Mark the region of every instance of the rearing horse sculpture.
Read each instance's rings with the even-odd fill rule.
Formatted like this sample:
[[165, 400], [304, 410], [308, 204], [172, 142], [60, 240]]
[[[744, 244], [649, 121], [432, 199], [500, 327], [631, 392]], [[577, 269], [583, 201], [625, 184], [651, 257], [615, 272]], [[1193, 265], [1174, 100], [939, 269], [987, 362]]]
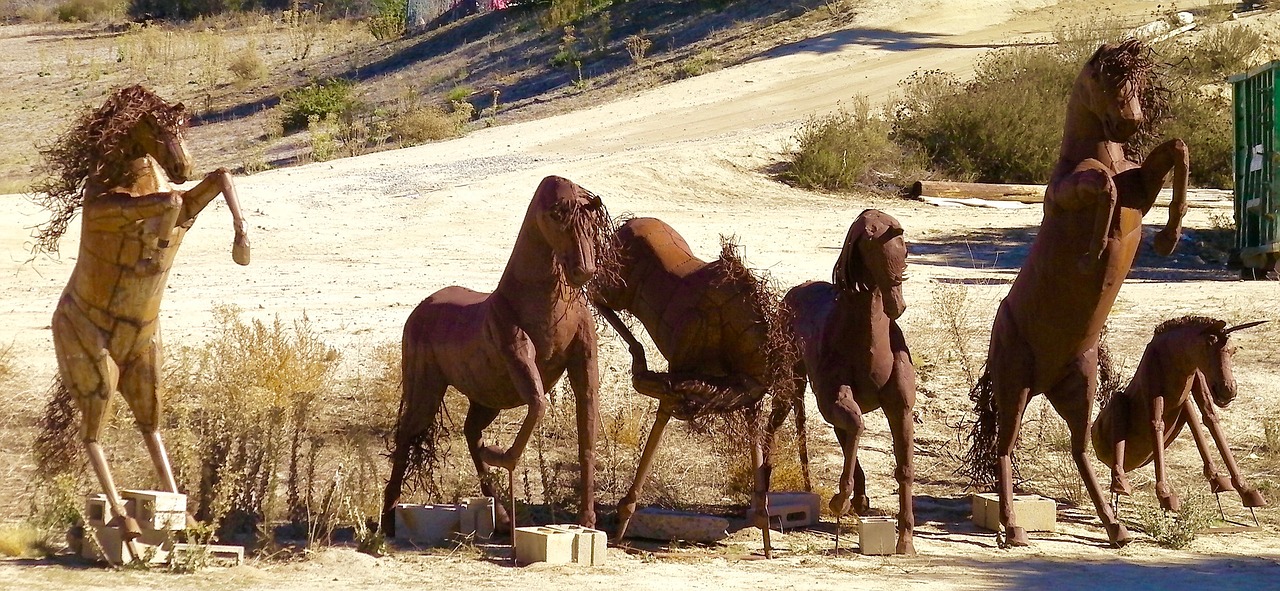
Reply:
[[[1164, 451], [1180, 433], [1184, 425], [1188, 427], [1203, 462], [1203, 473], [1214, 493], [1234, 490], [1239, 491], [1244, 507], [1266, 506], [1266, 500], [1258, 490], [1247, 485], [1231, 452], [1213, 405], [1225, 408], [1236, 398], [1236, 385], [1232, 370], [1233, 347], [1228, 342], [1230, 333], [1267, 322], [1257, 321], [1228, 328], [1224, 321], [1200, 316], [1186, 316], [1164, 322], [1158, 326], [1141, 359], [1133, 379], [1126, 388], [1110, 397], [1092, 425], [1092, 440], [1096, 457], [1112, 469], [1111, 493], [1130, 496], [1132, 490], [1125, 473], [1155, 461], [1156, 494], [1162, 509], [1178, 511], [1181, 503], [1167, 483]], [[1201, 417], [1207, 426], [1230, 476], [1223, 476], [1214, 465], [1202, 428]]]
[[[616, 539], [623, 537], [652, 467], [653, 458], [670, 417], [686, 420], [701, 416], [744, 411], [747, 415], [754, 473], [753, 520], [763, 530], [766, 555], [771, 555], [768, 531], [767, 492], [771, 473], [773, 434], [792, 409], [790, 369], [795, 360], [777, 317], [778, 301], [759, 278], [740, 262], [731, 244], [726, 243], [720, 259], [707, 263], [693, 255], [686, 241], [668, 224], [653, 218], [634, 218], [619, 226], [615, 240], [617, 269], [609, 278], [593, 284], [592, 297], [597, 309], [627, 343], [633, 359], [633, 387], [640, 393], [660, 401], [657, 417], [650, 431], [630, 491], [619, 501]], [[644, 348], [615, 311], [628, 311], [641, 322], [669, 364], [668, 373], [649, 371]], [[763, 436], [759, 434], [757, 420], [764, 395], [774, 392], [771, 414]], [[806, 485], [809, 478], [802, 407], [796, 418], [801, 443], [800, 454]]]
[[77, 262], [53, 315], [52, 330], [63, 390], [54, 390], [73, 397], [82, 415], [81, 433], [90, 463], [109, 501], [113, 522], [122, 525], [132, 558], [140, 559], [133, 541], [142, 531], [126, 513], [99, 441], [112, 396], [118, 389], [132, 411], [164, 490], [178, 493], [164, 444], [159, 433], [160, 403], [157, 387], [162, 359], [158, 317], [161, 300], [177, 249], [199, 213], [221, 193], [233, 217], [235, 236], [232, 257], [241, 266], [250, 263], [250, 249], [231, 176], [224, 168], [210, 173], [190, 191], [175, 190], [172, 182], [185, 182], [193, 173], [193, 164], [185, 144], [186, 112], [182, 104], [170, 105], [140, 85], [116, 90], [101, 108], [83, 117], [74, 128], [44, 152], [52, 175], [38, 188], [54, 217], [36, 235], [36, 251], [56, 252], [58, 240], [78, 210], [84, 218]]
[[855, 512], [862, 514], [869, 509], [864, 472], [856, 456], [865, 414], [883, 407], [893, 440], [899, 498], [897, 553], [914, 554], [913, 536], [914, 518], [912, 503], [914, 430], [915, 374], [906, 340], [896, 321], [906, 309], [902, 294], [907, 252], [901, 225], [892, 216], [876, 210], [865, 210], [851, 226], [833, 272], [833, 283], [810, 281], [788, 291], [783, 303], [792, 318], [792, 330], [802, 352], [802, 363], [797, 365], [796, 385], [801, 408], [806, 375], [811, 383], [821, 414], [833, 426], [845, 458], [838, 490], [829, 505], [838, 518], [849, 510], [851, 493]]
[[1104, 44], [1090, 57], [1075, 82], [1069, 102], [1060, 154], [1045, 195], [1043, 222], [1020, 272], [996, 313], [985, 371], [971, 394], [978, 416], [964, 470], [979, 484], [998, 482], [1001, 520], [1009, 545], [1027, 545], [1029, 541], [1013, 510], [1013, 454], [1024, 410], [1033, 395], [1044, 392], [1071, 432], [1072, 457], [1112, 543], [1121, 546], [1130, 540], [1128, 532], [1112, 513], [1085, 455], [1092, 406], [1097, 386], [1097, 345], [1104, 322], [1129, 271], [1142, 237], [1142, 217], [1153, 205], [1166, 176], [1173, 170], [1173, 197], [1166, 226], [1156, 235], [1154, 249], [1163, 256], [1171, 253], [1179, 239], [1186, 202], [1188, 151], [1182, 140], [1172, 139], [1156, 147], [1141, 165], [1125, 159], [1124, 145], [1145, 121], [1140, 98], [1154, 83], [1149, 51], [1134, 39], [1116, 45]]
[[[385, 532], [395, 535], [394, 507], [400, 496], [407, 469], [421, 463], [433, 470], [436, 440], [440, 433], [439, 416], [447, 386], [453, 386], [470, 400], [463, 432], [485, 496], [496, 496], [488, 476], [488, 465], [514, 470], [548, 404], [546, 393], [566, 371], [575, 396], [581, 482], [580, 524], [594, 527], [594, 449], [598, 428], [598, 369], [595, 325], [582, 289], [612, 253], [608, 247], [613, 225], [600, 198], [565, 178], [545, 177], [534, 194], [508, 263], [494, 292], [487, 294], [456, 286], [439, 290], [417, 306], [404, 326], [402, 349], [403, 393], [397, 420], [390, 478], [385, 488], [382, 521]], [[526, 414], [512, 444], [506, 450], [482, 443], [482, 431], [496, 419], [501, 410], [527, 406]], [[499, 529], [506, 529], [512, 520], [500, 503], [495, 506]]]

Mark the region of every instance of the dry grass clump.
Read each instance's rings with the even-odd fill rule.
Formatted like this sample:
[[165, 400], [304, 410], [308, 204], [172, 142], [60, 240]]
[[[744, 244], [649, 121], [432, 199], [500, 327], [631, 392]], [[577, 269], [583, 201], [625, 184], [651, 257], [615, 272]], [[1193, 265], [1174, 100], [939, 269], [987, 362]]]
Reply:
[[256, 40], [250, 40], [232, 59], [228, 67], [237, 82], [241, 85], [267, 78], [267, 68], [258, 49], [258, 44]]
[[796, 134], [795, 140], [797, 144], [783, 178], [798, 186], [836, 191], [845, 191], [860, 186], [876, 187], [883, 184], [882, 179], [897, 171], [905, 156], [889, 138], [890, 123], [872, 111], [866, 97], [856, 97], [850, 107], [841, 107], [834, 113], [821, 117], [811, 117]]
[[434, 105], [424, 105], [411, 108], [395, 116], [390, 123], [391, 137], [402, 146], [409, 146], [461, 136], [473, 114], [473, 109], [470, 104], [463, 101], [452, 101], [452, 112], [447, 112], [444, 108]]

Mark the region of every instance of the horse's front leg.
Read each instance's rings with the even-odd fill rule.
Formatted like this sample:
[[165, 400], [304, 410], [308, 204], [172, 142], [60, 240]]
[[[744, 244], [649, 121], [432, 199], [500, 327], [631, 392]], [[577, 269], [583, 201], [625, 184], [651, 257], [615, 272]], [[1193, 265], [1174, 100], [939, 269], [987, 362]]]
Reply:
[[1201, 409], [1204, 422], [1213, 438], [1231, 478], [1231, 483], [1240, 494], [1244, 507], [1262, 507], [1268, 504], [1261, 492], [1250, 486], [1245, 481], [1230, 449], [1229, 444], [1222, 430], [1219, 418], [1213, 406], [1204, 393], [1200, 392], [1196, 395], [1197, 403]]
[[639, 496], [651, 471], [653, 461], [663, 433], [671, 417], [671, 403], [662, 401], [659, 406], [654, 423], [646, 440], [645, 445], [638, 463], [636, 475], [628, 492], [618, 503], [617, 510], [617, 524], [615, 532], [615, 540], [621, 540], [625, 535], [631, 517], [635, 512]]
[[1210, 484], [1212, 493], [1218, 493], [1235, 489], [1229, 478], [1220, 473], [1213, 461], [1208, 442], [1202, 430], [1202, 423], [1195, 402], [1189, 397], [1183, 401], [1182, 410], [1186, 418], [1187, 425], [1203, 463], [1203, 474]]
[[1189, 173], [1189, 151], [1183, 140], [1175, 138], [1157, 146], [1143, 163], [1141, 170], [1143, 182], [1153, 203], [1168, 173], [1172, 170], [1172, 198], [1169, 207], [1169, 216], [1166, 225], [1155, 237], [1153, 246], [1156, 252], [1162, 256], [1168, 256], [1173, 252], [1181, 235], [1181, 222], [1187, 211], [1186, 193]]
[[1088, 241], [1089, 248], [1083, 259], [1079, 260], [1079, 266], [1086, 270], [1091, 268], [1102, 258], [1115, 211], [1119, 193], [1108, 168], [1097, 160], [1089, 159], [1079, 164], [1073, 172], [1053, 182], [1046, 192], [1046, 205], [1052, 204], [1065, 210], [1072, 211], [1094, 208], [1094, 221]]
[[882, 406], [887, 419], [892, 437], [896, 465], [894, 475], [898, 485], [899, 500], [897, 553], [912, 555], [916, 553], [913, 542], [914, 522], [913, 495], [914, 473], [914, 409], [916, 383], [914, 370], [908, 353], [904, 350], [896, 353], [896, 366], [893, 379], [881, 395]]
[[518, 396], [527, 408], [526, 414], [510, 447], [505, 450], [497, 446], [485, 446], [479, 450], [479, 456], [485, 464], [514, 471], [534, 431], [547, 409], [548, 402], [543, 389], [541, 376], [535, 361], [536, 350], [528, 335], [514, 325], [494, 326], [505, 323], [491, 322], [490, 326], [497, 328], [498, 337], [502, 342], [500, 348], [507, 371]]
[[1150, 399], [1151, 425], [1153, 440], [1152, 451], [1156, 482], [1155, 488], [1157, 497], [1162, 509], [1176, 512], [1180, 510], [1180, 502], [1177, 496], [1169, 486], [1166, 477], [1166, 470], [1164, 454], [1166, 445], [1165, 436], [1165, 424], [1164, 415], [1165, 401], [1163, 395], [1155, 395]]
[[596, 523], [595, 502], [595, 458], [594, 453], [599, 427], [598, 393], [599, 389], [598, 352], [594, 329], [588, 318], [578, 340], [578, 344], [571, 353], [567, 368], [568, 378], [575, 396], [575, 402], [581, 489], [580, 525], [594, 528]]
[[235, 235], [232, 254], [235, 262], [241, 265], [248, 265], [250, 261], [250, 247], [245, 223], [241, 211], [231, 173], [224, 168], [219, 168], [209, 174], [193, 188], [184, 193], [182, 214], [177, 223], [189, 226], [193, 219], [219, 194], [223, 195], [232, 216]]
[[850, 510], [850, 497], [855, 491], [855, 479], [857, 451], [859, 439], [865, 428], [863, 413], [857, 403], [849, 385], [841, 385], [833, 390], [816, 392], [824, 418], [832, 425], [843, 452], [843, 466], [837, 492], [830, 501], [829, 507], [839, 518]]

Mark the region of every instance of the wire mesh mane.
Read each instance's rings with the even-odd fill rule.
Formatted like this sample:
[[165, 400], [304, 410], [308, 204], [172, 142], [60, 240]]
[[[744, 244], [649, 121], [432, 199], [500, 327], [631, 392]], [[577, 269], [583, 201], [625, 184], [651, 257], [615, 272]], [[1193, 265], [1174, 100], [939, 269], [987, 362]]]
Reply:
[[[1129, 38], [1115, 45], [1103, 44], [1087, 62], [1099, 75], [1103, 82], [1112, 88], [1121, 88], [1127, 81], [1133, 90], [1139, 93], [1138, 97], [1143, 113], [1144, 121], [1139, 130], [1139, 136], [1145, 135], [1158, 126], [1168, 115], [1168, 103], [1171, 91], [1166, 87], [1150, 48], [1137, 39]], [[1142, 143], [1139, 137], [1130, 141]], [[1126, 101], [1133, 96], [1122, 96]]]
[[1158, 336], [1167, 332], [1185, 327], [1190, 327], [1209, 328], [1215, 325], [1225, 327], [1226, 325], [1224, 321], [1210, 317], [1194, 315], [1184, 316], [1164, 321], [1154, 329], [1154, 336]]
[[[576, 201], [561, 201], [554, 205], [558, 215], [569, 220], [578, 235], [584, 236], [590, 241], [593, 248], [596, 273], [584, 288], [589, 294], [597, 283], [608, 285], [618, 281], [619, 264], [618, 260], [619, 254], [616, 239], [617, 224], [610, 216], [602, 200], [597, 195], [581, 186], [576, 187], [596, 205], [588, 206]], [[563, 271], [556, 260], [556, 272], [563, 278]], [[565, 280], [564, 285], [569, 285]]]
[[38, 226], [34, 235], [33, 253], [57, 254], [59, 240], [83, 204], [82, 185], [91, 176], [106, 179], [132, 181], [120, 178], [127, 173], [127, 154], [124, 145], [131, 131], [144, 116], [151, 115], [163, 129], [172, 133], [180, 132], [187, 112], [181, 104], [171, 105], [140, 84], [116, 90], [99, 109], [83, 114], [76, 124], [52, 144], [39, 150], [43, 160], [38, 170], [42, 177], [34, 186], [33, 201], [51, 212], [50, 220]]

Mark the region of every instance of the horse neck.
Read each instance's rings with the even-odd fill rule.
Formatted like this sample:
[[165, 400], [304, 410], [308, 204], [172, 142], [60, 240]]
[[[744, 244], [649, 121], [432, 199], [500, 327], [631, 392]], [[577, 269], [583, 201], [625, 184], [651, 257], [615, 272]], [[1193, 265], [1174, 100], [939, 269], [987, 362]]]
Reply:
[[1181, 388], [1184, 392], [1190, 380], [1201, 368], [1201, 364], [1187, 354], [1186, 347], [1180, 344], [1175, 334], [1165, 334], [1156, 337], [1144, 352], [1138, 372], [1143, 374], [1143, 379], [1152, 384], [1160, 384], [1170, 389]]
[[524, 313], [539, 315], [546, 314], [568, 302], [562, 295], [576, 291], [566, 284], [563, 274], [556, 269], [554, 251], [541, 233], [531, 212], [527, 215], [518, 235], [510, 257], [494, 293], [504, 295], [510, 304]]
[[1122, 145], [1106, 140], [1102, 120], [1090, 109], [1084, 96], [1083, 84], [1077, 82], [1069, 99], [1060, 150], [1059, 168], [1054, 176], [1069, 174], [1079, 162], [1091, 158], [1096, 159], [1109, 166], [1118, 158], [1123, 158], [1123, 149]]
[[116, 167], [100, 167], [98, 172], [91, 173], [86, 181], [85, 194], [93, 195], [111, 191], [121, 191], [134, 195], [143, 195], [164, 192], [172, 190], [172, 185], [168, 176], [156, 158], [150, 155], [142, 144], [131, 137], [122, 150], [123, 154], [120, 158], [121, 163]]
[[874, 287], [868, 291], [861, 292], [841, 291], [836, 299], [836, 309], [840, 319], [839, 326], [856, 338], [865, 338], [872, 343], [889, 343], [889, 334], [892, 321], [884, 311], [883, 294], [880, 289]]

